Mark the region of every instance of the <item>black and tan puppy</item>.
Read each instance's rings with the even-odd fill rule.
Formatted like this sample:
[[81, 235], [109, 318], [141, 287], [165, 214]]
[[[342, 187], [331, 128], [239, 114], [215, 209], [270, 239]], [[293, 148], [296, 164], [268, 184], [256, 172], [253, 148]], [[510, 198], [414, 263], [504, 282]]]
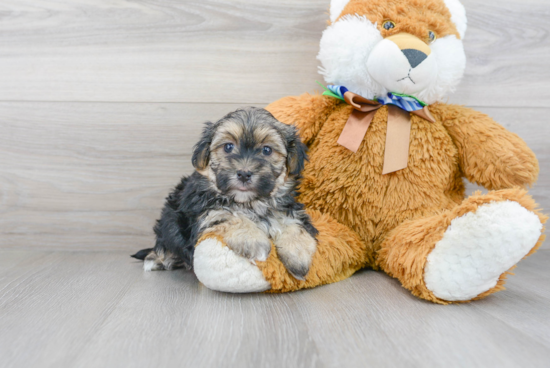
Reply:
[[196, 171], [188, 177], [184, 177], [167, 199], [160, 218], [154, 228], [157, 238], [155, 248], [139, 251], [133, 257], [144, 260], [144, 270], [168, 270], [181, 267], [191, 269], [195, 244], [202, 234], [211, 233], [219, 235], [234, 252], [253, 261], [266, 259], [271, 249], [271, 240], [275, 244], [279, 258], [290, 273], [299, 279], [304, 279], [309, 269], [316, 246], [317, 231], [312, 225], [303, 205], [295, 201], [296, 191], [306, 156], [306, 147], [300, 140], [295, 127], [278, 122], [268, 111], [258, 108], [246, 108], [232, 112], [216, 123], [206, 123], [200, 140], [194, 149], [192, 161]]

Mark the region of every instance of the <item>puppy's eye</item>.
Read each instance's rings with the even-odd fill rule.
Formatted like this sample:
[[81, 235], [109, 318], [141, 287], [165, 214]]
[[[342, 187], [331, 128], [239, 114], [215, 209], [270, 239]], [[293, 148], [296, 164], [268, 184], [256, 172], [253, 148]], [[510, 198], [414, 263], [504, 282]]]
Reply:
[[262, 150], [263, 154], [266, 156], [268, 156], [272, 154], [272, 148], [268, 146], [264, 146]]
[[224, 145], [224, 151], [227, 153], [233, 152], [232, 151], [234, 147], [234, 144], [232, 143], [228, 143]]
[[428, 33], [429, 43], [433, 43], [437, 38], [437, 36], [433, 31], [429, 31]]
[[396, 23], [390, 20], [385, 20], [382, 25], [385, 30], [389, 30], [395, 28]]

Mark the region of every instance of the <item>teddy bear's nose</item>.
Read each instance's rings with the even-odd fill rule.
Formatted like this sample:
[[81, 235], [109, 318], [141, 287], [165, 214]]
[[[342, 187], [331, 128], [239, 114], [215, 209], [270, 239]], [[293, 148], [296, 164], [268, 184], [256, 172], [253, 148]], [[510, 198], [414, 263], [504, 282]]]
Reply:
[[406, 57], [410, 64], [412, 68], [415, 68], [427, 58], [427, 56], [424, 52], [414, 49], [403, 49], [402, 52]]
[[420, 64], [431, 54], [431, 48], [427, 44], [427, 43], [421, 40], [417, 37], [413, 35], [408, 33], [403, 32], [387, 37], [386, 40], [391, 41], [398, 47], [405, 56], [410, 64], [412, 68], [416, 68]]

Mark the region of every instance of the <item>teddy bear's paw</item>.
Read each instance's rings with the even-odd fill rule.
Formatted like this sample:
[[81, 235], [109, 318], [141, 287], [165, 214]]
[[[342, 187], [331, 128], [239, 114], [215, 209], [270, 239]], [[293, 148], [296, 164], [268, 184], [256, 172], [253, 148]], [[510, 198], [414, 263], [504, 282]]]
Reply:
[[436, 297], [448, 301], [462, 301], [469, 300], [495, 287], [501, 275], [512, 267], [530, 252], [537, 243], [543, 227], [539, 218], [536, 214], [526, 209], [516, 202], [510, 201], [502, 201], [488, 203], [477, 208], [477, 212], [470, 212], [460, 217], [454, 218], [442, 237], [428, 256], [424, 271], [424, 279], [426, 286]]
[[288, 229], [274, 239], [278, 257], [290, 274], [299, 280], [305, 280], [312, 262], [312, 259], [317, 247], [317, 241], [303, 229], [296, 226], [296, 229]]
[[271, 289], [271, 285], [264, 277], [261, 271], [253, 264], [249, 260], [238, 255], [218, 240], [214, 238], [207, 238], [199, 243], [195, 248], [193, 264], [194, 271], [200, 282], [210, 289], [219, 291], [235, 293], [259, 292]]

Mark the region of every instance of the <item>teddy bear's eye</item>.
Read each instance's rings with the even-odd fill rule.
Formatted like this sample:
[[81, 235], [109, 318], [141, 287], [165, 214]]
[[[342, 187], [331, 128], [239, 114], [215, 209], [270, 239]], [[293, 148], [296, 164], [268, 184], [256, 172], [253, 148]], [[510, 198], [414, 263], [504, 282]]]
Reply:
[[428, 32], [429, 42], [432, 43], [437, 39], [437, 38], [436, 34], [432, 31], [430, 31]]
[[390, 20], [385, 20], [382, 25], [385, 30], [389, 30], [395, 28], [395, 22], [394, 22]]

